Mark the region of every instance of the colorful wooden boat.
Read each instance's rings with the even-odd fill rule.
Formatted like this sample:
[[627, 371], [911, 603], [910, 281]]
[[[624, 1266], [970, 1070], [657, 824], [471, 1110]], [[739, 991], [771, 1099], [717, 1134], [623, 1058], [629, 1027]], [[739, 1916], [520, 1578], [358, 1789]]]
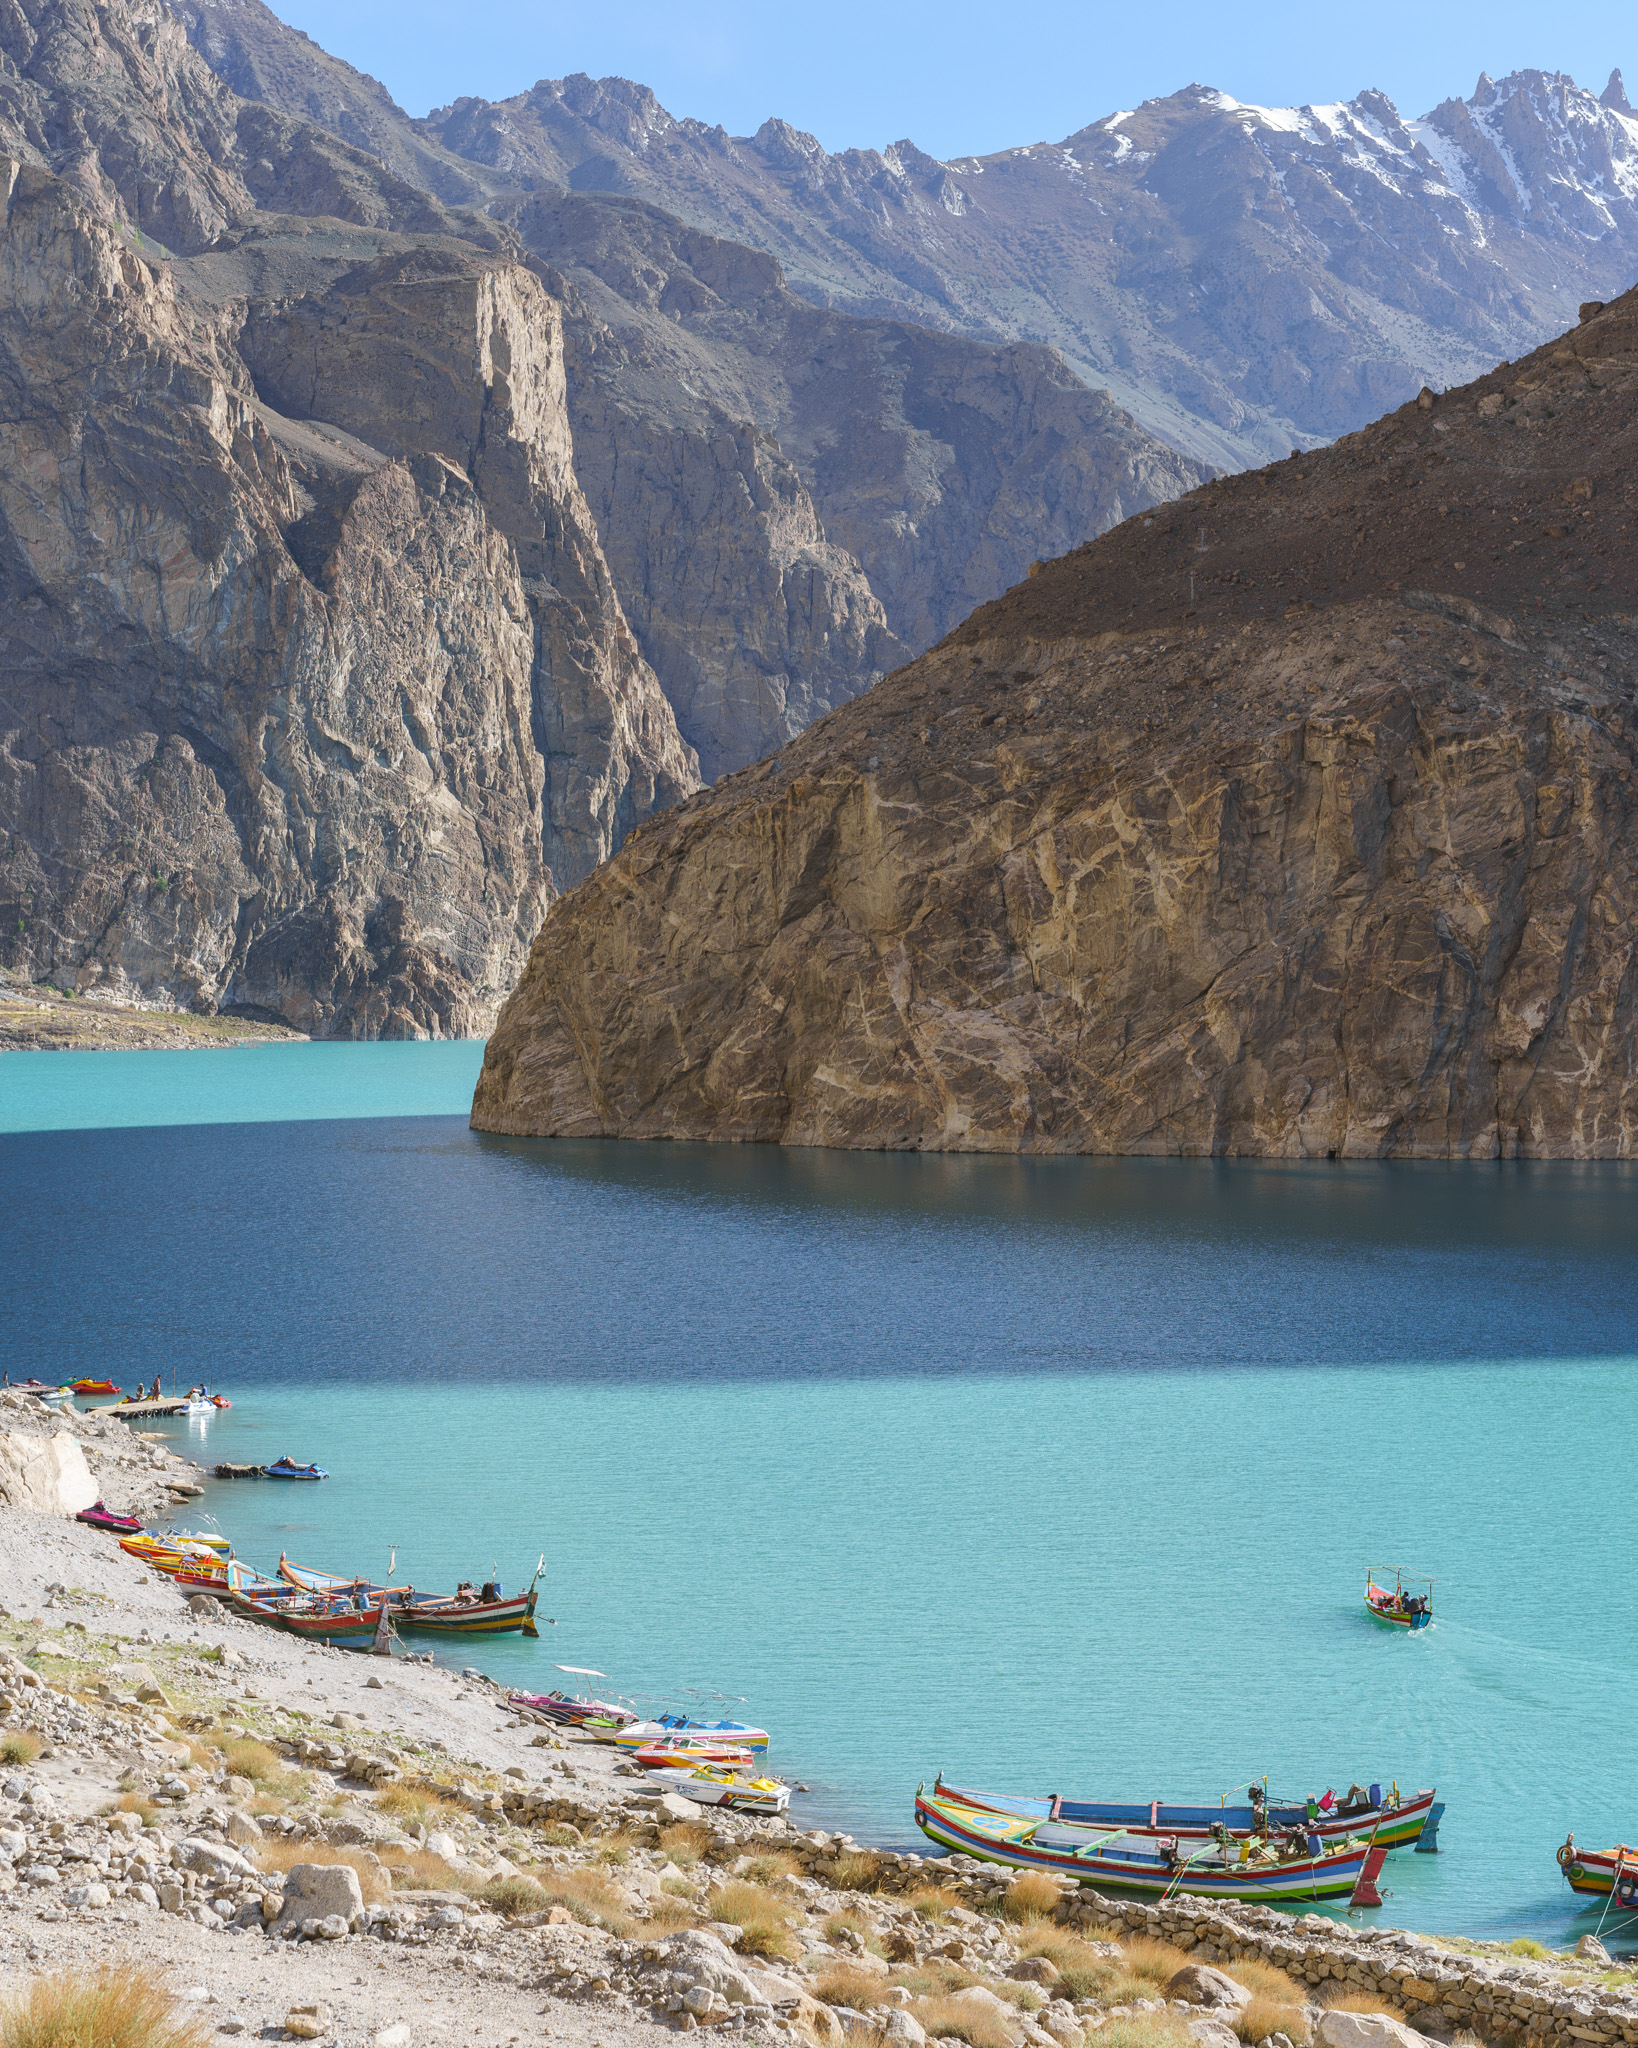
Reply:
[[220, 1559], [229, 1546], [226, 1538], [198, 1537], [183, 1533], [175, 1536], [160, 1536], [151, 1531], [143, 1530], [136, 1534], [120, 1537], [118, 1547], [167, 1576], [174, 1576], [187, 1565]]
[[328, 1471], [313, 1464], [299, 1465], [285, 1456], [264, 1467], [264, 1476], [275, 1479], [302, 1481], [319, 1481], [329, 1477]]
[[143, 1525], [139, 1517], [118, 1515], [108, 1510], [100, 1498], [92, 1507], [78, 1512], [76, 1519], [89, 1525], [117, 1535], [135, 1535], [142, 1531]]
[[599, 1731], [598, 1739], [624, 1750], [632, 1750], [674, 1737], [695, 1736], [730, 1742], [757, 1752], [765, 1752], [771, 1742], [767, 1731], [745, 1723], [724, 1718], [713, 1722], [700, 1721], [684, 1715], [664, 1715], [655, 1720], [637, 1721], [608, 1732]]
[[693, 1768], [670, 1767], [647, 1772], [649, 1781], [684, 1795], [699, 1804], [724, 1807], [731, 1810], [769, 1814], [783, 1814], [789, 1806], [790, 1788], [779, 1780], [766, 1777], [750, 1778], [731, 1768], [700, 1764]]
[[1262, 1837], [1300, 1827], [1327, 1843], [1366, 1833], [1387, 1850], [1410, 1845], [1430, 1851], [1437, 1848], [1437, 1828], [1444, 1809], [1430, 1788], [1403, 1800], [1392, 1786], [1385, 1797], [1379, 1784], [1353, 1789], [1362, 1796], [1327, 1809], [1317, 1800], [1298, 1802], [1257, 1800], [1212, 1806], [1149, 1802], [1122, 1803], [1067, 1800], [1056, 1795], [1037, 1797], [991, 1793], [948, 1784], [939, 1777], [934, 1794], [975, 1810], [1094, 1827], [1121, 1829], [1130, 1834], [1174, 1837], [1187, 1843], [1215, 1839], [1223, 1828], [1236, 1839]]
[[1230, 1837], [1201, 1844], [1164, 1837], [983, 1811], [917, 1788], [916, 1823], [929, 1838], [954, 1852], [1016, 1868], [1043, 1870], [1108, 1890], [1158, 1897], [1179, 1893], [1273, 1904], [1299, 1904], [1360, 1894], [1360, 1903], [1369, 1903], [1386, 1849], [1362, 1837], [1327, 1846], [1295, 1834], [1279, 1844]]
[[242, 1615], [308, 1640], [355, 1645], [373, 1640], [380, 1627], [384, 1611], [382, 1603], [364, 1604], [339, 1596], [302, 1594], [278, 1583], [261, 1580], [253, 1591], [252, 1584], [260, 1576], [245, 1571], [236, 1560], [229, 1560], [225, 1585], [231, 1605]]
[[1638, 1883], [1638, 1849], [1621, 1844], [1607, 1851], [1591, 1851], [1578, 1848], [1572, 1832], [1556, 1853], [1559, 1865], [1573, 1892], [1586, 1897], [1606, 1897], [1623, 1882]]
[[279, 1578], [304, 1591], [350, 1595], [358, 1593], [386, 1599], [399, 1628], [435, 1633], [468, 1635], [516, 1632], [535, 1637], [539, 1634], [534, 1620], [541, 1566], [525, 1592], [509, 1598], [422, 1593], [412, 1586], [388, 1587], [363, 1579], [343, 1577], [296, 1565], [281, 1554], [278, 1567]]
[[[1431, 1602], [1434, 1580], [1424, 1575], [1409, 1573], [1398, 1567], [1367, 1567], [1364, 1600], [1368, 1613], [1377, 1621], [1411, 1632], [1429, 1627], [1433, 1619]], [[1393, 1581], [1391, 1587], [1387, 1582], [1391, 1573]]]
[[618, 1705], [591, 1698], [572, 1697], [555, 1691], [538, 1695], [516, 1692], [508, 1695], [508, 1705], [518, 1712], [543, 1721], [582, 1728], [594, 1734], [636, 1723], [637, 1715]]

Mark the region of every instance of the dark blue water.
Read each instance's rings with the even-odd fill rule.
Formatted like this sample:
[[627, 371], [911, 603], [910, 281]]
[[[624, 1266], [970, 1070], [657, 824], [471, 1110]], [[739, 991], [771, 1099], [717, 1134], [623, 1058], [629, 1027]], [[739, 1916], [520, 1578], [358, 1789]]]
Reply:
[[[1638, 1180], [1624, 1168], [984, 1160], [492, 1140], [430, 1116], [21, 1132], [0, 1137], [0, 1359], [11, 1374], [220, 1381], [236, 1406], [186, 1433], [205, 1460], [317, 1456], [334, 1474], [321, 1488], [219, 1485], [207, 1504], [248, 1557], [403, 1572], [428, 1585], [494, 1568], [511, 1584], [547, 1556], [544, 1636], [483, 1647], [495, 1674], [545, 1687], [560, 1663], [597, 1667], [613, 1692], [675, 1705], [690, 1687], [740, 1698], [776, 1734], [775, 1765], [814, 1786], [797, 1817], [903, 1843], [920, 1777], [1092, 1796], [1209, 1798], [1266, 1771], [1279, 1794], [1376, 1777], [1437, 1786], [1449, 1805], [1441, 1857], [1392, 1859], [1389, 1917], [1399, 1924], [1563, 1938], [1580, 1930], [1551, 1853], [1570, 1826], [1584, 1842], [1634, 1836], [1631, 1674], [1638, 1540], [1627, 1512], [1638, 1411]], [[1434, 1572], [1438, 1625], [1414, 1640], [1373, 1628], [1358, 1607], [1369, 1562]]]

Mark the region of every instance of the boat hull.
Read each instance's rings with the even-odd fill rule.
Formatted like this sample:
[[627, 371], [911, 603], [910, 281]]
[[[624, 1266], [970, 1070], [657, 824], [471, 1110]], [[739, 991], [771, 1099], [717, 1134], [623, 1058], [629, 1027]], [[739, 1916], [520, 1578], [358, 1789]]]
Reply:
[[1610, 1851], [1598, 1852], [1576, 1849], [1567, 1854], [1562, 1848], [1558, 1854], [1561, 1869], [1572, 1891], [1580, 1896], [1592, 1898], [1609, 1897], [1619, 1875], [1638, 1875], [1638, 1850], [1619, 1845]]
[[618, 1748], [630, 1751], [675, 1739], [717, 1741], [760, 1753], [767, 1751], [771, 1738], [766, 1730], [725, 1720], [714, 1723], [701, 1723], [672, 1717], [664, 1720], [639, 1722], [599, 1735], [598, 1739]]
[[1367, 1842], [1283, 1863], [1244, 1864], [1202, 1859], [1180, 1867], [1155, 1848], [1124, 1853], [1115, 1846], [1124, 1833], [1116, 1830], [1100, 1843], [1097, 1830], [1085, 1829], [1086, 1843], [1068, 1847], [1074, 1829], [1058, 1827], [1054, 1841], [1038, 1844], [1034, 1835], [1049, 1823], [983, 1813], [917, 1793], [916, 1824], [932, 1840], [957, 1853], [1019, 1869], [1037, 1869], [1110, 1891], [1154, 1897], [1180, 1893], [1211, 1898], [1231, 1898], [1272, 1905], [1299, 1905], [1351, 1895], [1376, 1848]]
[[1327, 1843], [1372, 1834], [1378, 1846], [1391, 1849], [1415, 1844], [1427, 1829], [1436, 1799], [1435, 1790], [1422, 1790], [1396, 1807], [1372, 1807], [1345, 1817], [1307, 1817], [1306, 1807], [1272, 1802], [1260, 1822], [1249, 1805], [1217, 1807], [1165, 1804], [1084, 1802], [992, 1793], [949, 1785], [939, 1779], [934, 1796], [973, 1810], [1122, 1830], [1128, 1833], [1193, 1841], [1209, 1841], [1213, 1827], [1226, 1827], [1231, 1835], [1248, 1838], [1272, 1828], [1300, 1827]]
[[769, 1815], [783, 1814], [788, 1809], [790, 1794], [789, 1787], [777, 1782], [719, 1779], [693, 1769], [667, 1768], [646, 1773], [649, 1781], [680, 1793], [700, 1805], [724, 1807], [731, 1810]]
[[538, 1593], [538, 1580], [522, 1595], [495, 1601], [456, 1601], [448, 1596], [417, 1594], [413, 1586], [385, 1587], [363, 1579], [349, 1579], [296, 1565], [281, 1554], [278, 1567], [279, 1578], [297, 1589], [317, 1594], [350, 1594], [361, 1591], [369, 1598], [387, 1598], [397, 1627], [402, 1631], [460, 1635], [482, 1635], [511, 1632], [539, 1636], [534, 1618]]

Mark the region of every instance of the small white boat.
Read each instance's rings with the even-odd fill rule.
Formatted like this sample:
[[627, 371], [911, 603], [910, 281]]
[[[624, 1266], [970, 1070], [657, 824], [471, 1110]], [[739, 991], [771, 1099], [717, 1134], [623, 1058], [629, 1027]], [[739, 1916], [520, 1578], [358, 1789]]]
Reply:
[[738, 1811], [774, 1815], [783, 1814], [789, 1806], [790, 1788], [779, 1780], [766, 1777], [750, 1778], [728, 1768], [703, 1765], [693, 1768], [672, 1767], [644, 1772], [647, 1780], [693, 1800], [698, 1804], [719, 1806]]

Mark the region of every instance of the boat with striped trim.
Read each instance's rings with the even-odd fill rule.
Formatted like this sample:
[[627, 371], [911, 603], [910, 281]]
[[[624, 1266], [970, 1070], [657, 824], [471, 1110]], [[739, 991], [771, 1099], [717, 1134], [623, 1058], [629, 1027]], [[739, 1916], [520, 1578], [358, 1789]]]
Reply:
[[1591, 1851], [1577, 1847], [1572, 1831], [1556, 1853], [1558, 1863], [1573, 1892], [1585, 1897], [1607, 1897], [1623, 1883], [1638, 1882], [1638, 1849], [1621, 1844], [1605, 1851]]
[[509, 1693], [507, 1703], [515, 1711], [528, 1717], [553, 1724], [581, 1728], [596, 1735], [603, 1731], [623, 1728], [636, 1722], [638, 1717], [627, 1708], [594, 1698], [569, 1696], [558, 1690], [547, 1694], [535, 1695], [519, 1692]]
[[916, 1793], [916, 1824], [930, 1839], [959, 1854], [1020, 1869], [1039, 1869], [1114, 1891], [1161, 1897], [1180, 1893], [1288, 1906], [1357, 1895], [1368, 1904], [1386, 1849], [1364, 1837], [1324, 1846], [1296, 1833], [1268, 1842], [1224, 1836], [1204, 1843], [983, 1811], [922, 1788]]
[[421, 1592], [412, 1585], [386, 1586], [361, 1578], [350, 1578], [296, 1565], [281, 1553], [277, 1570], [280, 1579], [302, 1591], [386, 1599], [399, 1629], [463, 1635], [517, 1632], [536, 1637], [539, 1632], [534, 1620], [543, 1557], [527, 1590], [516, 1597], [500, 1597], [498, 1589], [486, 1585], [481, 1591], [459, 1590], [454, 1596]]
[[597, 1731], [597, 1739], [620, 1749], [633, 1750], [658, 1742], [687, 1737], [695, 1737], [729, 1743], [758, 1752], [766, 1752], [771, 1738], [766, 1730], [726, 1718], [711, 1722], [697, 1720], [684, 1715], [664, 1715], [655, 1720], [637, 1721], [613, 1731]]
[[338, 1595], [306, 1594], [250, 1571], [235, 1559], [227, 1562], [225, 1591], [236, 1613], [309, 1640], [355, 1646], [373, 1641], [381, 1626], [384, 1610], [381, 1603]]
[[1056, 1795], [1037, 1797], [994, 1793], [946, 1784], [941, 1777], [935, 1782], [935, 1795], [976, 1810], [1194, 1841], [1213, 1839], [1223, 1827], [1234, 1837], [1253, 1837], [1300, 1827], [1326, 1843], [1365, 1833], [1389, 1850], [1413, 1844], [1429, 1852], [1437, 1847], [1437, 1828], [1444, 1809], [1431, 1788], [1402, 1799], [1395, 1784], [1384, 1794], [1380, 1784], [1350, 1787], [1351, 1797], [1327, 1809], [1322, 1800], [1269, 1802], [1260, 1784], [1243, 1789], [1252, 1795], [1248, 1802], [1214, 1806], [1155, 1802], [1114, 1803], [1069, 1800]]
[[[1397, 1567], [1367, 1567], [1364, 1603], [1371, 1617], [1380, 1622], [1409, 1631], [1425, 1629], [1432, 1624], [1432, 1578]], [[1394, 1581], [1391, 1587], [1386, 1583], [1390, 1572]]]

